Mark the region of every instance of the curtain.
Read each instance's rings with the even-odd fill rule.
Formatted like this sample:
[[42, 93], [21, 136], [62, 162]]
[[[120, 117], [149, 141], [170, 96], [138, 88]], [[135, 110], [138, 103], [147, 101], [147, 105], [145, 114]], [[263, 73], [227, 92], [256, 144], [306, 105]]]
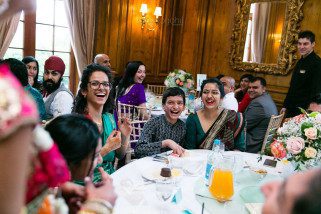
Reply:
[[0, 22], [0, 59], [3, 58], [14, 36], [18, 26], [20, 18], [21, 12], [18, 12], [17, 14], [10, 18], [7, 18], [6, 21], [4, 21]]
[[259, 63], [261, 63], [262, 62], [265, 49], [266, 40], [268, 35], [269, 18], [270, 14], [271, 7], [271, 3], [267, 2], [261, 2], [259, 3], [254, 3], [253, 21], [252, 24], [252, 37], [251, 42], [252, 40], [251, 46], [252, 54], [252, 61]]
[[71, 42], [72, 48], [74, 52], [79, 77], [81, 77], [82, 71], [86, 65], [90, 64], [93, 60], [94, 37], [95, 29], [95, 18], [96, 0], [65, 0], [65, 4], [67, 17], [71, 34]]

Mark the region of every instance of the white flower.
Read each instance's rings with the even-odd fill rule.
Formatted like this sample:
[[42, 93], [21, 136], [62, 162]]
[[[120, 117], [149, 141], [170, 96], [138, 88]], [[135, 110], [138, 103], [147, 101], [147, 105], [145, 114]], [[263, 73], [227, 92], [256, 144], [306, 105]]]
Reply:
[[313, 127], [308, 128], [304, 129], [305, 136], [309, 139], [314, 140], [317, 138], [317, 129]]
[[176, 73], [173, 72], [169, 73], [170, 78], [171, 77], [174, 77], [176, 75], [174, 74]]
[[318, 114], [315, 118], [315, 122], [318, 124], [321, 124], [321, 114]]
[[169, 83], [168, 80], [165, 80], [164, 82], [165, 86], [168, 86]]
[[307, 158], [315, 158], [317, 154], [316, 148], [315, 150], [313, 147], [307, 147], [304, 153]]
[[179, 70], [179, 73], [185, 75], [187, 73], [183, 70]]

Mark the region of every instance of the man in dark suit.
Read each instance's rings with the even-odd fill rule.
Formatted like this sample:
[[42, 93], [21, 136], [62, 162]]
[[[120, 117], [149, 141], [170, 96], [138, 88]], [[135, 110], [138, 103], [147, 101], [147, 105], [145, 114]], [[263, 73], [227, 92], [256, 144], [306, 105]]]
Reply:
[[247, 122], [246, 137], [246, 145], [247, 143], [246, 150], [248, 152], [255, 153], [260, 152], [264, 138], [270, 119], [272, 115], [277, 115], [278, 113], [276, 106], [270, 95], [266, 91], [266, 80], [260, 77], [256, 77], [250, 82], [248, 92], [252, 100], [251, 102], [245, 111], [245, 118]]
[[301, 56], [295, 67], [292, 75], [289, 89], [286, 97], [284, 101], [284, 105], [280, 113], [286, 112], [285, 118], [289, 118], [301, 114], [300, 108], [307, 109], [310, 103], [312, 98], [321, 92], [321, 58], [314, 52], [315, 42], [315, 36], [313, 32], [309, 31], [304, 31], [299, 33], [298, 46], [298, 50]]

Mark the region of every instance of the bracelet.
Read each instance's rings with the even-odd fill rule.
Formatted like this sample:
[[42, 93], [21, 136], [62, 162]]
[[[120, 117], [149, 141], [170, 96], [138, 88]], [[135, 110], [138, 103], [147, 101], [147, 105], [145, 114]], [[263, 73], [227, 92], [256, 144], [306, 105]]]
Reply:
[[101, 199], [90, 199], [85, 202], [80, 211], [80, 214], [88, 214], [92, 213], [97, 214], [105, 214], [112, 213], [113, 207], [108, 201]]

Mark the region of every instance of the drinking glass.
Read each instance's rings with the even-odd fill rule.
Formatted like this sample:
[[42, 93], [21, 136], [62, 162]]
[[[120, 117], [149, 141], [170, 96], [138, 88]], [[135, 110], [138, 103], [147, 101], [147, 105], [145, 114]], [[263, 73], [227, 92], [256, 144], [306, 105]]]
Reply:
[[172, 180], [168, 179], [161, 179], [156, 181], [156, 195], [159, 200], [163, 202], [165, 202], [169, 200], [172, 196], [173, 192], [175, 188], [175, 186]]
[[233, 174], [233, 170], [235, 161], [234, 157], [230, 156], [223, 156], [223, 157], [219, 162], [215, 168], [213, 169], [210, 182], [209, 189], [210, 192], [217, 201], [221, 202], [225, 202], [230, 200], [234, 194]]

